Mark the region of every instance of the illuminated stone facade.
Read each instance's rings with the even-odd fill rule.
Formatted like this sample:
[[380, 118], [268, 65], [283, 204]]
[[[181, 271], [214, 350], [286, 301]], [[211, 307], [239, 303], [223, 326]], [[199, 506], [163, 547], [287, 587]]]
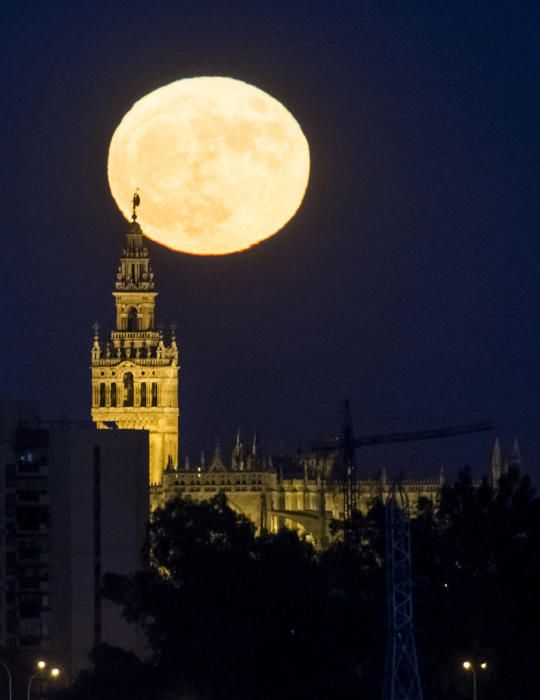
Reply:
[[[323, 549], [332, 539], [330, 528], [332, 520], [343, 520], [344, 496], [341, 478], [341, 466], [338, 452], [325, 456], [313, 453], [265, 458], [260, 453], [257, 438], [248, 449], [243, 444], [238, 433], [230, 460], [224, 461], [219, 445], [209, 463], [202, 457], [198, 466], [191, 466], [188, 459], [182, 468], [175, 469], [171, 463], [164, 472], [161, 485], [151, 488], [151, 498], [154, 506], [161, 505], [169, 499], [179, 495], [198, 501], [208, 499], [222, 491], [226, 494], [229, 503], [236, 511], [245, 515], [261, 530], [276, 532], [284, 526], [297, 530]], [[436, 507], [444, 481], [444, 474], [442, 468], [438, 477], [429, 479], [403, 479], [402, 484], [413, 514], [421, 498], [430, 500]], [[365, 514], [374, 498], [387, 499], [392, 483], [383, 467], [374, 477], [359, 479], [357, 483], [357, 501], [359, 509]], [[522, 468], [520, 450], [516, 440], [508, 458], [504, 457], [496, 439], [488, 473], [490, 483], [496, 486], [499, 478], [507, 472], [509, 467]]]
[[[155, 507], [178, 495], [200, 501], [210, 498], [220, 492], [225, 492], [229, 503], [236, 511], [245, 515], [254, 523], [258, 531], [265, 530], [276, 533], [283, 526], [298, 530], [318, 547], [325, 547], [331, 540], [330, 526], [333, 519], [343, 519], [343, 490], [340, 478], [340, 467], [338, 454], [322, 457], [314, 454], [298, 455], [290, 457], [262, 458], [255, 438], [250, 449], [246, 450], [238, 434], [230, 461], [226, 466], [218, 445], [211, 461], [207, 464], [203, 456], [199, 465], [192, 467], [187, 461], [183, 468], [175, 469], [171, 463], [164, 472], [161, 485], [151, 488], [151, 499]], [[360, 509], [365, 512], [373, 498], [379, 496], [385, 499], [390, 487], [383, 469], [376, 478], [359, 481], [357, 485], [358, 504]], [[403, 484], [413, 510], [421, 497], [437, 502], [443, 480], [442, 473], [440, 478], [431, 480], [405, 480]]]
[[116, 325], [104, 345], [100, 342], [99, 329], [96, 323], [91, 355], [92, 393], [92, 418], [98, 428], [144, 429], [149, 431], [149, 484], [160, 484], [163, 468], [170, 458], [176, 465], [178, 457], [178, 351], [174, 330], [167, 345], [162, 331], [156, 329], [155, 318], [156, 292], [147, 248], [134, 211], [133, 220], [126, 233], [115, 284]]
[[[101, 344], [96, 324], [92, 352], [92, 417], [98, 428], [145, 429], [149, 431], [149, 477], [152, 509], [177, 495], [188, 496], [197, 501], [208, 499], [220, 491], [224, 491], [233, 508], [249, 517], [259, 530], [275, 532], [283, 525], [297, 529], [323, 548], [331, 539], [330, 526], [333, 519], [343, 519], [344, 503], [339, 456], [310, 454], [291, 457], [264, 458], [260, 453], [257, 439], [247, 448], [237, 436], [230, 460], [223, 460], [219, 446], [208, 463], [202, 457], [199, 465], [192, 467], [187, 459], [183, 467], [178, 465], [178, 351], [174, 331], [167, 346], [161, 331], [156, 330], [154, 316], [156, 293], [147, 249], [134, 212], [133, 221], [129, 226], [119, 265], [114, 295], [116, 303], [116, 325], [105, 344]], [[406, 480], [403, 485], [413, 511], [421, 497], [437, 502], [443, 481], [442, 473], [439, 478], [424, 480]], [[358, 480], [357, 499], [360, 510], [365, 511], [373, 497], [388, 495], [390, 485], [383, 469], [376, 478]], [[491, 466], [491, 482], [496, 483], [506, 468], [496, 443]], [[513, 452], [513, 462], [519, 461], [519, 450], [516, 443]]]

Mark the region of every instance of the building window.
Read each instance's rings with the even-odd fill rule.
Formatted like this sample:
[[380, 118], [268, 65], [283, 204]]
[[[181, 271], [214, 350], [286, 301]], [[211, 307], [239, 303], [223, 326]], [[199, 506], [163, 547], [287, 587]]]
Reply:
[[132, 372], [128, 372], [123, 375], [124, 393], [124, 406], [134, 406], [134, 381]]
[[127, 331], [134, 331], [138, 330], [137, 311], [136, 307], [130, 307], [128, 311], [127, 324]]
[[152, 390], [152, 406], [157, 408], [158, 404], [158, 387], [157, 383], [153, 382], [151, 392]]
[[112, 383], [111, 386], [111, 406], [116, 408], [117, 404], [117, 388], [116, 383]]
[[99, 388], [99, 406], [101, 407], [105, 407], [106, 403], [106, 387], [105, 383], [100, 383]]
[[144, 407], [147, 405], [147, 396], [146, 383], [142, 382], [141, 385], [140, 401], [140, 405]]

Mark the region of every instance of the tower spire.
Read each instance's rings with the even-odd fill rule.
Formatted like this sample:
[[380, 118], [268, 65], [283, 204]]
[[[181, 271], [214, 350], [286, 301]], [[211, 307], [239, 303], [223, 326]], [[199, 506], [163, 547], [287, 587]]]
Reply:
[[98, 360], [101, 356], [101, 349], [99, 341], [99, 325], [97, 321], [93, 325], [93, 332], [94, 330], [92, 350], [91, 354], [92, 360]]
[[233, 449], [232, 456], [231, 465], [233, 470], [237, 471], [241, 471], [245, 470], [244, 447], [242, 443], [241, 438], [240, 428], [237, 429], [235, 444]]
[[148, 252], [141, 227], [136, 220], [140, 198], [137, 190], [132, 199], [132, 220], [127, 227], [113, 293], [116, 309], [116, 324], [105, 343], [105, 353], [101, 349], [96, 327], [92, 351], [92, 416], [99, 429], [114, 423], [118, 429], [143, 429], [149, 431], [149, 484], [159, 484], [165, 467], [169, 459], [175, 469], [178, 462], [178, 348], [174, 335], [169, 345], [155, 324], [155, 304], [157, 296]]
[[509, 465], [516, 468], [521, 469], [522, 463], [521, 454], [519, 444], [517, 438], [514, 438], [511, 455], [510, 458]]
[[491, 483], [493, 487], [497, 487], [499, 481], [504, 472], [503, 467], [503, 461], [501, 448], [499, 438], [496, 438], [493, 449], [491, 460]]
[[136, 190], [132, 202], [132, 220], [125, 234], [125, 242], [121, 254], [116, 279], [116, 290], [120, 292], [146, 292], [154, 290], [154, 278], [150, 262], [148, 249], [145, 244], [143, 232], [137, 221], [136, 209], [140, 204], [140, 198]]

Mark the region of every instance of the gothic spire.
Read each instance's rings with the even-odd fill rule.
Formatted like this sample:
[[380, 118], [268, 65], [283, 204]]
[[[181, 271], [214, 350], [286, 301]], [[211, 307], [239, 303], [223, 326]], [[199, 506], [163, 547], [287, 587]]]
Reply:
[[255, 431], [254, 433], [252, 445], [252, 449], [251, 453], [253, 457], [255, 457], [259, 456], [259, 440], [257, 432]]
[[245, 468], [245, 462], [244, 447], [241, 440], [240, 428], [238, 428], [236, 436], [235, 444], [232, 453], [232, 470], [243, 471]]
[[172, 455], [169, 454], [168, 457], [167, 463], [164, 471], [168, 473], [176, 471], [174, 464]]
[[499, 438], [496, 438], [493, 449], [491, 460], [491, 483], [495, 488], [497, 486], [500, 479], [503, 474], [503, 464], [502, 453]]
[[517, 438], [514, 438], [514, 440], [509, 462], [509, 466], [517, 468], [521, 468], [522, 462], [520, 450]]
[[93, 329], [94, 333], [93, 338], [93, 342], [91, 355], [93, 360], [98, 360], [101, 356], [101, 348], [99, 340], [99, 325], [97, 321], [93, 325]]
[[214, 453], [212, 461], [209, 467], [209, 471], [217, 471], [221, 472], [226, 471], [226, 469], [221, 456], [221, 448], [219, 438], [216, 443], [216, 447]]

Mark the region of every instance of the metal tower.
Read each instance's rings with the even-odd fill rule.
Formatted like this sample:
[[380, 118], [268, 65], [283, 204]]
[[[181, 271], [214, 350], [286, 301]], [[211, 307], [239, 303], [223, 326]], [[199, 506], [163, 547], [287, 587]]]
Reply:
[[392, 486], [386, 505], [387, 578], [388, 590], [388, 644], [384, 690], [384, 700], [423, 700], [414, 636], [411, 567], [410, 529], [408, 501], [399, 481]]

